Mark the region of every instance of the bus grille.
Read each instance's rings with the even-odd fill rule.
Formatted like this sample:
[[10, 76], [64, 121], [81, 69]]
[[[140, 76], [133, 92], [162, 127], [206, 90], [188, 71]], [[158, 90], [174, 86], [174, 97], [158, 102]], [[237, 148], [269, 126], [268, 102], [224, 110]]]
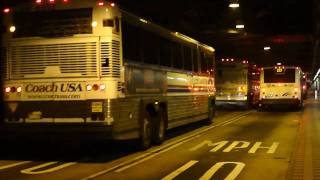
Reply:
[[1, 78], [5, 80], [8, 79], [8, 69], [7, 54], [6, 48], [1, 48], [0, 64]]
[[106, 77], [111, 77], [120, 78], [120, 42], [118, 41], [112, 40], [112, 42], [102, 42], [101, 45], [101, 60], [104, 61], [108, 61], [108, 66], [102, 66], [102, 75]]
[[61, 73], [63, 77], [67, 76], [71, 74], [76, 74], [84, 76], [97, 76], [97, 63], [96, 65], [97, 57], [97, 46], [96, 42], [82, 42], [78, 43], [58, 44], [32, 45], [17, 45], [11, 47], [11, 56], [12, 60], [11, 67], [11, 78], [23, 78], [29, 75], [40, 74], [44, 74], [46, 67], [53, 66], [59, 67]]

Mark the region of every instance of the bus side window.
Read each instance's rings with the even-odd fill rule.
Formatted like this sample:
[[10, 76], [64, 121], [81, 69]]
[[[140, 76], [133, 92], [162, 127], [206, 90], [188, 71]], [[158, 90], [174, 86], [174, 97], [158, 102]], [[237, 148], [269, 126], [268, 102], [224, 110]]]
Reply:
[[160, 65], [170, 67], [172, 67], [172, 59], [171, 46], [171, 42], [169, 40], [162, 38], [159, 43], [160, 43]]
[[192, 59], [191, 48], [186, 46], [183, 46], [183, 50], [184, 62], [184, 69], [190, 71], [192, 71], [192, 64], [193, 66]]
[[193, 68], [194, 72], [199, 72], [199, 66], [198, 55], [198, 51], [195, 49], [194, 48], [192, 52], [193, 54], [192, 53], [193, 61]]
[[209, 53], [205, 53], [205, 60], [208, 64], [208, 70], [211, 72], [213, 72], [214, 66], [214, 58], [213, 54]]
[[182, 69], [183, 67], [183, 62], [181, 50], [181, 45], [177, 43], [173, 42], [172, 44], [173, 50], [173, 67], [178, 69]]
[[125, 60], [129, 60], [139, 62], [141, 62], [141, 47], [140, 30], [138, 27], [131, 24], [125, 21], [122, 21], [122, 35], [123, 51], [123, 55]]
[[200, 54], [201, 69], [202, 74], [203, 73], [206, 73], [208, 70], [208, 64], [206, 63], [208, 63], [206, 58], [205, 57], [205, 53], [201, 51]]
[[145, 63], [152, 64], [158, 64], [159, 55], [158, 45], [159, 41], [157, 36], [153, 33], [149, 31], [142, 31], [141, 38], [142, 36], [143, 44], [142, 43], [143, 51], [143, 60]]

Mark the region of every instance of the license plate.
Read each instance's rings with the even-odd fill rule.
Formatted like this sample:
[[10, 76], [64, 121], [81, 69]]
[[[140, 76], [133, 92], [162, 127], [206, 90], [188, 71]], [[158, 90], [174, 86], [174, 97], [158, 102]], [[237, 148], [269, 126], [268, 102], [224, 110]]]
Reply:
[[92, 102], [92, 112], [104, 112], [102, 111], [103, 109], [103, 102]]
[[42, 115], [43, 114], [39, 111], [34, 111], [30, 113], [29, 112], [28, 118], [34, 120], [41, 119]]

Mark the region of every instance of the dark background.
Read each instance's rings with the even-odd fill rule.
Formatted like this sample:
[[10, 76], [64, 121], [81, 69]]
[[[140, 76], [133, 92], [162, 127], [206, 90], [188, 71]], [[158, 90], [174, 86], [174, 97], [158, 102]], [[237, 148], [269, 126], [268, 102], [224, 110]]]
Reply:
[[[114, 0], [120, 7], [163, 26], [173, 31], [178, 31], [212, 46], [216, 49], [216, 58], [239, 58], [248, 60], [262, 66], [272, 66], [277, 62], [282, 62], [287, 65], [301, 66], [303, 70], [311, 73], [315, 71], [319, 64], [317, 56], [314, 53], [316, 48], [315, 43], [318, 38], [316, 29], [317, 15], [320, 8], [317, 8], [320, 3], [316, 0], [239, 0], [240, 8], [232, 9], [228, 7], [229, 3], [235, 0]], [[13, 6], [18, 3], [28, 1], [26, 0], [0, 0], [2, 7], [6, 4]], [[237, 33], [229, 33], [228, 30], [235, 30], [236, 23], [241, 23], [245, 25], [245, 29]], [[264, 46], [270, 46], [272, 50], [268, 51], [262, 50]]]

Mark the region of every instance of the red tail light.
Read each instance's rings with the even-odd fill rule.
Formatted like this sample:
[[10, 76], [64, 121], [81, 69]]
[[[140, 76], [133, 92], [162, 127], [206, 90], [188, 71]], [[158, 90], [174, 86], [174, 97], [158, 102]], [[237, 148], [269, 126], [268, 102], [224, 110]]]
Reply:
[[35, 3], [38, 4], [42, 4], [43, 2], [43, 0], [35, 0]]
[[11, 9], [9, 8], [5, 8], [4, 7], [3, 12], [6, 14], [10, 13]]
[[104, 6], [104, 2], [103, 1], [99, 1], [98, 4], [98, 6]]

